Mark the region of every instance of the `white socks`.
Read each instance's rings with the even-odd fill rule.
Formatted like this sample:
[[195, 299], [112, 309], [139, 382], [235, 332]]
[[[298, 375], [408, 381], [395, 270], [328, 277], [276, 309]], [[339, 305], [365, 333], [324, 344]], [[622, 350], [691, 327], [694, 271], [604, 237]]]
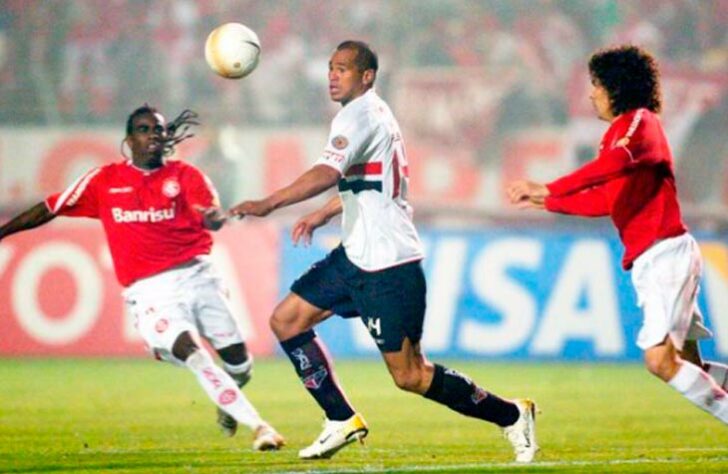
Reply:
[[706, 361], [706, 365], [708, 366], [707, 372], [716, 382], [719, 385], [725, 390], [728, 390], [728, 366], [717, 362], [710, 361]]
[[213, 402], [240, 423], [254, 430], [265, 423], [256, 410], [240, 390], [234, 380], [223, 369], [216, 365], [210, 355], [204, 349], [199, 349], [188, 357], [185, 364], [196, 376], [200, 384]]
[[724, 389], [718, 386], [716, 382], [705, 372], [702, 369], [691, 363], [683, 361], [678, 373], [667, 383], [698, 407], [710, 413], [724, 423], [728, 425], [728, 395]]

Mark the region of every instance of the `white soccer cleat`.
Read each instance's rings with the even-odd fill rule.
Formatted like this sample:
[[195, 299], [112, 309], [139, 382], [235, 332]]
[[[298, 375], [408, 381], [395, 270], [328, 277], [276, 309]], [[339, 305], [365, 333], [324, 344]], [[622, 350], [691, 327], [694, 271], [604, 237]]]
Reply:
[[521, 463], [530, 463], [534, 458], [536, 453], [539, 449], [536, 439], [535, 424], [535, 419], [537, 410], [535, 402], [529, 399], [516, 399], [512, 401], [517, 405], [520, 415], [516, 422], [512, 425], [503, 428], [503, 434], [513, 446], [515, 455], [515, 461]]
[[363, 442], [368, 433], [368, 428], [366, 423], [362, 416], [357, 413], [348, 419], [341, 421], [337, 421], [325, 420], [323, 431], [311, 445], [299, 451], [299, 457], [302, 459], [318, 459], [322, 458], [327, 459], [331, 457], [342, 448], [355, 441]]
[[279, 450], [285, 443], [284, 438], [271, 426], [267, 424], [263, 424], [256, 429], [254, 434], [253, 449], [258, 451]]

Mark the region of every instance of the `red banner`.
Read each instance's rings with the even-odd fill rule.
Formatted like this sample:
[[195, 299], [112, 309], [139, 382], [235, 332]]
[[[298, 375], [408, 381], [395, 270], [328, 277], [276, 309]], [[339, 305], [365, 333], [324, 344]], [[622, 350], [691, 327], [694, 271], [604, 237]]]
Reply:
[[[145, 354], [144, 344], [135, 330], [132, 318], [125, 312], [121, 293], [122, 289], [115, 278], [103, 231], [97, 222], [57, 221], [46, 226], [9, 237], [0, 244], [0, 355], [23, 355], [124, 356]], [[215, 234], [214, 262], [218, 271], [230, 289], [231, 304], [252, 352], [256, 355], [271, 355], [274, 349], [273, 338], [267, 322], [278, 296], [279, 229], [274, 225], [265, 223], [241, 223]]]

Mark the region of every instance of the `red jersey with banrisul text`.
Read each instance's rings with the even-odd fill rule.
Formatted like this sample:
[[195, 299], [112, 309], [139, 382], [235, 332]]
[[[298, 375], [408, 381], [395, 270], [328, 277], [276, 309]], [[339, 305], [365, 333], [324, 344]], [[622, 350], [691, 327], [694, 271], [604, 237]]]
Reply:
[[595, 159], [568, 175], [546, 185], [551, 195], [545, 199], [545, 206], [549, 211], [585, 216], [611, 216], [625, 249], [622, 264], [625, 269], [630, 269], [634, 260], [657, 241], [685, 233], [687, 229], [682, 220], [675, 182], [673, 157], [658, 116], [649, 110], [640, 108], [622, 114], [614, 120], [602, 139], [598, 155]]
[[128, 286], [139, 279], [154, 275], [198, 256], [210, 253], [212, 242], [211, 234], [203, 226], [203, 215], [196, 209], [219, 205], [217, 194], [211, 182], [200, 170], [189, 164], [179, 161], [168, 161], [161, 167], [154, 170], [145, 170], [135, 167], [129, 160], [93, 169], [79, 178], [62, 193], [52, 195], [44, 201], [51, 212], [57, 215], [97, 218], [102, 222], [118, 280], [124, 286]]

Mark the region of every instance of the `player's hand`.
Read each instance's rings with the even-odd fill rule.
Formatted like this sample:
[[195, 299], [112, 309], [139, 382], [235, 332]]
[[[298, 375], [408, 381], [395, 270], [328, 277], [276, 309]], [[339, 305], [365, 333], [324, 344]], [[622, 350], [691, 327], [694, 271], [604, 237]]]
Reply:
[[294, 225], [291, 232], [291, 236], [294, 246], [298, 245], [299, 241], [302, 241], [304, 246], [306, 247], [310, 245], [312, 240], [313, 232], [319, 227], [326, 224], [328, 220], [321, 212], [317, 211], [305, 216], [299, 219]]
[[517, 180], [509, 184], [506, 189], [507, 196], [512, 204], [518, 204], [522, 202], [532, 200], [535, 204], [549, 195], [549, 190], [545, 185], [531, 181], [525, 180]]
[[251, 215], [260, 217], [264, 217], [271, 213], [274, 209], [267, 199], [253, 201], [253, 200], [243, 202], [231, 208], [228, 212], [232, 217], [242, 218], [247, 215]]
[[529, 198], [520, 201], [515, 204], [516, 208], [523, 210], [528, 209], [536, 209], [541, 210], [545, 209], [545, 198]]
[[226, 222], [229, 217], [229, 215], [219, 207], [212, 207], [206, 208], [202, 206], [196, 206], [195, 210], [203, 215], [203, 226], [207, 229], [216, 231], [220, 229]]

